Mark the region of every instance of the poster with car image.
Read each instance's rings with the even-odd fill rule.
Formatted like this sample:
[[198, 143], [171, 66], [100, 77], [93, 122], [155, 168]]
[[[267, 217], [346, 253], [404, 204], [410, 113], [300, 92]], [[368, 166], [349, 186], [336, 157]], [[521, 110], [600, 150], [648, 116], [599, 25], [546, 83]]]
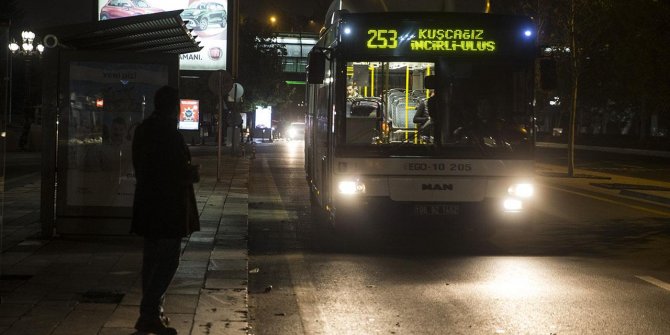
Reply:
[[183, 10], [180, 15], [188, 27], [197, 38], [203, 48], [198, 52], [180, 55], [180, 70], [218, 70], [226, 68], [227, 44], [228, 0], [98, 0], [98, 20], [104, 20], [156, 13], [166, 11]]

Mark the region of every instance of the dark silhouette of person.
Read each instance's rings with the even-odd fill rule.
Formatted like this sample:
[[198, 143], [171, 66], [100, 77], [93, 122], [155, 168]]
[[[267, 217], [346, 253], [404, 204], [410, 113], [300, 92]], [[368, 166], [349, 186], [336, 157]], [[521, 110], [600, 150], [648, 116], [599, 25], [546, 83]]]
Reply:
[[200, 229], [198, 214], [193, 188], [193, 183], [198, 181], [197, 169], [191, 166], [191, 157], [183, 137], [177, 129], [179, 108], [179, 98], [177, 89], [168, 86], [164, 86], [156, 91], [154, 99], [155, 111], [136, 128], [133, 138], [132, 153], [136, 182], [131, 231], [144, 238], [142, 273], [142, 298], [140, 308], [140, 315], [135, 325], [138, 331], [164, 335], [177, 333], [175, 329], [167, 326], [169, 319], [162, 314], [165, 293], [175, 274], [180, 260], [182, 238]]
[[437, 110], [437, 99], [435, 96], [435, 91], [431, 90], [429, 94], [429, 98], [420, 101], [416, 108], [416, 112], [413, 118], [413, 123], [417, 125], [419, 129], [418, 132], [421, 135], [425, 135], [429, 133], [432, 124], [431, 117], [431, 113], [435, 113]]
[[35, 116], [34, 111], [31, 107], [25, 107], [23, 112], [24, 114], [24, 121], [19, 141], [19, 148], [24, 151], [28, 150], [28, 146], [31, 127], [35, 120]]

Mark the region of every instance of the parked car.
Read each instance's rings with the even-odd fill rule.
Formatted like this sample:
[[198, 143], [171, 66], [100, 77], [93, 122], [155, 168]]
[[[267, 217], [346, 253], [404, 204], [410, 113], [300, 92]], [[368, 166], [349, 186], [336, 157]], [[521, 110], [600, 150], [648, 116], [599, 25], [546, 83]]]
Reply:
[[194, 2], [181, 13], [182, 20], [187, 21], [187, 27], [198, 30], [206, 30], [213, 24], [218, 24], [221, 28], [225, 28], [227, 23], [227, 12], [225, 7], [223, 4], [216, 2]]
[[100, 20], [114, 19], [117, 18], [155, 13], [164, 11], [163, 9], [151, 6], [149, 3], [144, 0], [110, 0], [101, 8], [100, 15]]

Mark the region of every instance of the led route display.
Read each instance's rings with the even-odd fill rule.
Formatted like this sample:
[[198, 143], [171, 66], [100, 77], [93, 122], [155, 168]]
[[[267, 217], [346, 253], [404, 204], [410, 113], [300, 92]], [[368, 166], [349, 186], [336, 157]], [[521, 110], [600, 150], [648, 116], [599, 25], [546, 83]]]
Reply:
[[418, 29], [413, 33], [404, 35], [399, 37], [398, 31], [394, 29], [368, 29], [367, 49], [394, 49], [398, 47], [399, 43], [399, 39], [410, 41], [410, 49], [414, 51], [422, 50], [431, 51], [468, 51], [491, 52], [496, 51], [496, 42], [494, 41], [485, 39], [485, 30], [481, 29], [469, 29], [465, 30], [457, 29]]

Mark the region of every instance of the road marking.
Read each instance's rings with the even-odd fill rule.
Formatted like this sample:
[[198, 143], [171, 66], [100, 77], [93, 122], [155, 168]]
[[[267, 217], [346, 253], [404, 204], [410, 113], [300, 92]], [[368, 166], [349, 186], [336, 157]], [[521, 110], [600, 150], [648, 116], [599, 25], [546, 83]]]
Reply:
[[[333, 333], [328, 331], [325, 315], [322, 310], [315, 285], [304, 258], [304, 254], [300, 252], [285, 254], [284, 257], [287, 262], [296, 302], [301, 319], [301, 323], [305, 334], [311, 334], [316, 335]], [[261, 195], [250, 195], [250, 201], [262, 201], [266, 203], [281, 204], [281, 197], [278, 187], [270, 170], [268, 160], [262, 160], [262, 172], [255, 174], [254, 177], [259, 185], [263, 185]], [[280, 209], [272, 210], [272, 215], [264, 219], [277, 222], [289, 220], [289, 214], [283, 207]], [[258, 210], [250, 210], [250, 220], [254, 220], [256, 215], [263, 214]]]
[[670, 284], [650, 276], [638, 276], [636, 275], [637, 278], [649, 283], [666, 290], [670, 292]]
[[328, 334], [333, 333], [327, 328], [329, 323], [326, 320], [325, 315], [321, 309], [320, 302], [317, 292], [312, 280], [302, 252], [297, 254], [285, 255], [285, 258], [288, 262], [291, 280], [294, 283], [293, 288], [296, 295], [296, 299], [301, 317], [304, 330], [306, 334]]
[[658, 215], [669, 216], [670, 212], [664, 211], [660, 211], [640, 206], [632, 205], [624, 202], [612, 200], [607, 198], [586, 193], [579, 192], [546, 184], [543, 185], [548, 188], [565, 192], [575, 194], [594, 199], [606, 202], [624, 206], [638, 210], [647, 212]]

